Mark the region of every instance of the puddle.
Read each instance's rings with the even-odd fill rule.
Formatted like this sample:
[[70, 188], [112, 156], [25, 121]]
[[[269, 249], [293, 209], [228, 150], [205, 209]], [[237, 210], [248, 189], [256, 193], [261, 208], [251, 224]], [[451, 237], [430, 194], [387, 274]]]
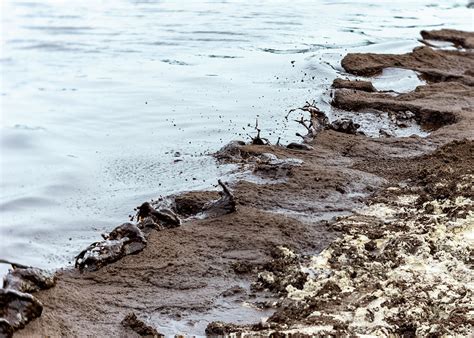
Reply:
[[252, 299], [251, 303], [239, 299], [245, 297], [247, 299], [246, 294], [250, 293], [250, 284], [246, 282], [242, 282], [239, 286], [243, 289], [245, 294], [239, 294], [227, 297], [220, 296], [216, 303], [212, 305], [212, 310], [204, 312], [185, 314], [181, 314], [179, 319], [173, 319], [166, 315], [159, 315], [153, 316], [150, 320], [155, 324], [158, 331], [166, 336], [173, 337], [176, 335], [185, 335], [190, 336], [205, 337], [205, 329], [210, 322], [219, 321], [237, 324], [251, 324], [256, 323], [271, 316], [275, 310], [267, 309], [263, 310], [256, 307], [252, 303], [274, 301], [277, 299], [271, 298], [264, 298], [260, 296]]
[[427, 39], [423, 40], [430, 46], [438, 49], [447, 50], [461, 50], [463, 49], [458, 49], [452, 42]]
[[399, 68], [385, 68], [381, 74], [371, 78], [360, 78], [364, 80], [371, 81], [376, 89], [380, 91], [393, 91], [396, 93], [406, 93], [415, 90], [419, 86], [427, 83], [418, 77], [418, 73], [412, 70], [403, 69]]

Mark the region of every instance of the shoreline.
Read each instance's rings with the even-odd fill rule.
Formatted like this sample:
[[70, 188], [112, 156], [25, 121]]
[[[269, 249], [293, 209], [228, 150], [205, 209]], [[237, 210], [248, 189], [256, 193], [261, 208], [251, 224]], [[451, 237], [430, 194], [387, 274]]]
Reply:
[[[263, 185], [241, 180], [230, 186], [236, 201], [236, 211], [205, 218], [191, 217], [203, 211], [205, 204], [217, 200], [215, 193], [202, 192], [183, 194], [179, 203], [190, 210], [174, 210], [183, 221], [181, 226], [150, 231], [144, 247], [136, 254], [126, 256], [93, 272], [70, 270], [58, 271], [56, 287], [33, 294], [44, 306], [42, 316], [15, 334], [19, 336], [32, 334], [55, 335], [130, 335], [134, 332], [120, 323], [131, 311], [161, 332], [166, 326], [159, 323], [171, 318], [171, 323], [183, 322], [204, 335], [199, 319], [209, 313], [220, 321], [207, 327], [208, 334], [228, 334], [234, 332], [258, 332], [263, 335], [291, 330], [305, 334], [340, 334], [424, 333], [420, 328], [433, 318], [411, 318], [414, 327], [405, 327], [397, 321], [374, 324], [375, 315], [366, 315], [371, 308], [365, 308], [363, 315], [367, 319], [361, 327], [350, 325], [360, 314], [348, 300], [357, 289], [365, 286], [364, 281], [345, 281], [348, 263], [365, 273], [374, 272], [356, 264], [376, 259], [360, 249], [370, 243], [371, 224], [379, 224], [389, 214], [399, 222], [411, 223], [420, 221], [404, 214], [426, 213], [427, 218], [442, 206], [433, 205], [433, 211], [425, 206], [435, 202], [442, 205], [443, 197], [435, 195], [436, 191], [421, 191], [426, 201], [410, 210], [421, 195], [419, 186], [426, 183], [420, 177], [440, 170], [440, 166], [424, 162], [430, 154], [451, 166], [456, 175], [444, 175], [450, 185], [461, 178], [472, 184], [472, 153], [474, 97], [472, 89], [474, 60], [472, 52], [434, 50], [428, 47], [419, 47], [412, 53], [399, 56], [378, 54], [350, 54], [343, 59], [343, 67], [350, 73], [372, 75], [387, 67], [396, 66], [414, 70], [426, 75], [429, 82], [412, 92], [395, 96], [370, 90], [354, 81], [343, 83], [335, 92], [333, 105], [352, 111], [367, 109], [387, 111], [400, 120], [407, 119], [405, 112], [410, 111], [417, 122], [435, 128], [427, 138], [370, 138], [348, 129], [318, 131], [306, 139], [304, 150], [258, 144], [236, 145], [219, 154], [229, 162], [250, 166], [255, 176], [263, 180]], [[472, 214], [472, 190], [466, 189], [443, 198], [455, 202], [459, 196], [469, 201], [455, 207], [464, 214], [455, 213], [453, 217], [464, 219]], [[233, 322], [232, 315], [245, 307], [250, 308], [244, 322], [261, 314], [271, 318], [253, 326]], [[473, 33], [450, 32], [428, 36], [459, 41], [472, 41]], [[356, 256], [339, 263], [324, 254], [337, 248], [342, 256], [351, 246]], [[450, 334], [466, 334], [462, 326], [452, 327], [438, 322]], [[416, 194], [416, 199], [405, 205], [396, 202], [397, 198]], [[383, 252], [385, 247], [375, 242], [369, 245], [369, 252]], [[346, 318], [334, 317], [335, 310], [348, 312]], [[331, 274], [332, 272], [347, 284], [345, 290]], [[337, 217], [332, 220], [317, 218], [328, 213]], [[384, 231], [396, 237], [400, 235], [388, 226]], [[408, 257], [417, 255], [394, 247]], [[303, 317], [296, 309], [309, 309]], [[232, 314], [227, 316], [217, 314], [215, 310]], [[324, 263], [313, 257], [327, 257]], [[329, 278], [322, 277], [322, 270], [329, 273]], [[438, 182], [433, 178], [429, 183], [435, 187]], [[386, 211], [372, 210], [370, 204]], [[471, 141], [452, 144], [464, 138]], [[464, 318], [465, 311], [453, 319]], [[444, 159], [457, 152], [460, 156]], [[394, 257], [383, 256], [388, 263]], [[361, 229], [353, 226], [365, 222]]]

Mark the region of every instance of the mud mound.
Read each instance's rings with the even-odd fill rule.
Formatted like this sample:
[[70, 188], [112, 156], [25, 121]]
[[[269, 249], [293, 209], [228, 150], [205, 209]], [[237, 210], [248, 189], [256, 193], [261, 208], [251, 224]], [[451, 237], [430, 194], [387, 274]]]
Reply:
[[424, 39], [447, 41], [451, 42], [460, 47], [469, 48], [471, 49], [474, 48], [474, 32], [466, 32], [457, 30], [449, 29], [440, 29], [442, 30], [421, 31], [421, 34]]
[[345, 56], [341, 63], [343, 67], [347, 72], [360, 76], [372, 76], [381, 73], [384, 68], [394, 67], [414, 70], [420, 72], [429, 81], [435, 82], [452, 81], [457, 81], [469, 85], [474, 85], [474, 78], [472, 73], [474, 58], [473, 54], [469, 52], [445, 50], [436, 50], [426, 46], [416, 48], [410, 53], [400, 55], [388, 54], [358, 53], [350, 53]]
[[371, 109], [388, 112], [400, 113], [404, 114], [408, 111], [414, 114], [416, 118], [425, 129], [432, 130], [437, 129], [448, 124], [452, 124], [474, 105], [474, 91], [471, 87], [456, 83], [445, 82], [418, 87], [414, 92], [393, 96], [386, 93], [370, 93], [363, 91], [357, 91], [344, 89], [336, 90], [332, 104], [336, 107], [341, 109], [353, 111], [358, 111]]

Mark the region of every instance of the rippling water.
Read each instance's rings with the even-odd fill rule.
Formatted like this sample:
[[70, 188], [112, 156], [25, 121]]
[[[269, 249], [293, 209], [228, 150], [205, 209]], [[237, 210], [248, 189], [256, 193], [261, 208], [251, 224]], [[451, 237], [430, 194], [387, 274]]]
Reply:
[[[295, 125], [287, 125], [283, 118], [287, 110], [313, 99], [334, 116], [328, 105], [328, 87], [341, 70], [338, 61], [349, 51], [364, 51], [402, 53], [416, 47], [419, 30], [446, 27], [472, 30], [472, 12], [466, 8], [466, 1], [421, 0], [385, 1], [318, 0], [314, 1], [105, 1], [2, 0], [1, 5], [1, 136], [0, 257], [42, 267], [57, 267], [68, 263], [79, 249], [127, 218], [134, 206], [147, 199], [183, 190], [210, 188], [228, 168], [216, 166], [207, 153], [214, 151], [232, 139], [248, 137], [258, 116], [263, 133], [274, 141], [279, 137], [286, 141], [294, 139]], [[390, 74], [384, 76], [399, 87], [411, 84]]]

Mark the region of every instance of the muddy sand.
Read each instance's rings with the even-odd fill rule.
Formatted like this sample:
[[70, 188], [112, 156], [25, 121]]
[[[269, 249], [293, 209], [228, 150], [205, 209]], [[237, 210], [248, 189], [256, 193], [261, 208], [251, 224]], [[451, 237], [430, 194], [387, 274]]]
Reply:
[[[265, 130], [249, 144], [234, 142], [215, 155], [218, 160], [240, 164], [245, 179], [221, 185], [223, 192], [192, 192], [154, 202], [139, 210], [131, 223], [117, 230], [82, 254], [77, 267], [56, 272], [56, 286], [25, 287], [25, 283], [10, 283], [23, 293], [3, 296], [1, 328], [7, 334], [24, 326], [30, 317], [41, 315], [16, 332], [15, 336], [38, 335], [61, 336], [119, 336], [191, 334], [212, 336], [234, 333], [238, 335], [308, 336], [321, 334], [418, 335], [472, 335], [473, 311], [474, 144], [474, 55], [471, 50], [474, 34], [450, 30], [422, 32], [423, 39], [451, 41], [458, 47], [454, 50], [438, 49], [425, 45], [405, 55], [349, 54], [342, 61], [343, 68], [352, 75], [373, 76], [389, 66], [416, 70], [428, 83], [407, 94], [377, 92], [371, 83], [341, 79], [334, 84], [333, 105], [356, 114], [386, 113], [402, 127], [405, 120], [414, 120], [431, 133], [426, 137], [396, 138], [381, 132], [381, 138], [368, 138], [347, 120], [328, 126], [317, 108], [309, 105], [303, 110], [312, 117], [299, 122], [309, 127], [303, 143], [288, 147], [265, 144]], [[26, 314], [22, 323], [13, 318], [16, 310], [7, 300], [22, 296], [34, 310], [42, 303], [42, 313]], [[107, 244], [116, 245], [109, 251]]]

